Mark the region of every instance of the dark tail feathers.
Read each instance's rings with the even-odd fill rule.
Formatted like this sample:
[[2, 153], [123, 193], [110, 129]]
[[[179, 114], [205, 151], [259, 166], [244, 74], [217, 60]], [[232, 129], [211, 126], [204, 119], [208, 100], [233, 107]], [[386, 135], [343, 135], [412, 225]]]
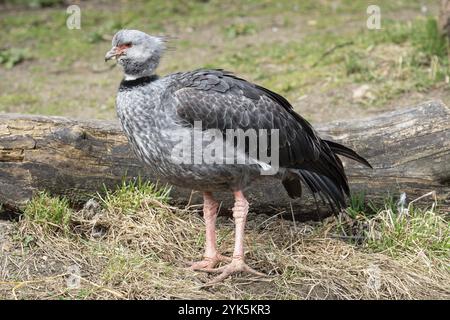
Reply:
[[341, 155], [354, 160], [367, 166], [371, 168], [372, 168], [371, 164], [365, 159], [359, 155], [354, 151], [342, 145], [331, 141], [325, 140], [323, 140], [330, 148], [334, 153]]
[[337, 214], [341, 209], [345, 208], [346, 204], [345, 197], [350, 195], [347, 179], [345, 175], [344, 169], [340, 160], [335, 154], [341, 155], [354, 160], [372, 168], [369, 162], [354, 151], [344, 146], [334, 142], [323, 140], [332, 152], [324, 152], [320, 165], [316, 162], [314, 166], [295, 169], [290, 169], [288, 174], [284, 178], [282, 182], [290, 197], [295, 198], [302, 196], [301, 181], [310, 189], [315, 199], [317, 195], [322, 201], [330, 206], [331, 211]]

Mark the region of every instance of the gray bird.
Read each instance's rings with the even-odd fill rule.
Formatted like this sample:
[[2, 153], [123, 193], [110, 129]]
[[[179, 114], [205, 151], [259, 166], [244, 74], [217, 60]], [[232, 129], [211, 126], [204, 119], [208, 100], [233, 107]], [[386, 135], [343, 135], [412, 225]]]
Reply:
[[[342, 155], [371, 167], [368, 162], [352, 150], [339, 144], [321, 139], [309, 123], [293, 110], [289, 102], [278, 94], [219, 69], [202, 69], [159, 77], [155, 71], [165, 50], [165, 40], [136, 30], [121, 30], [112, 38], [112, 49], [105, 55], [105, 60], [115, 58], [124, 71], [124, 78], [119, 87], [116, 103], [118, 117], [135, 154], [161, 181], [203, 192], [204, 204], [203, 211], [206, 227], [206, 242], [203, 260], [193, 263], [190, 269], [219, 273], [210, 283], [216, 283], [237, 272], [247, 272], [258, 275], [264, 275], [248, 266], [244, 260], [244, 229], [249, 206], [243, 192], [253, 181], [260, 179], [280, 179], [290, 198], [301, 197], [303, 184], [324, 201], [337, 213], [346, 205], [345, 197], [349, 195], [349, 187], [342, 163], [337, 155]], [[217, 251], [215, 227], [218, 205], [212, 194], [216, 191], [229, 191], [234, 193], [235, 203], [232, 210], [235, 224], [235, 245], [232, 259], [222, 255]], [[222, 261], [229, 262], [224, 267], [214, 268]]]

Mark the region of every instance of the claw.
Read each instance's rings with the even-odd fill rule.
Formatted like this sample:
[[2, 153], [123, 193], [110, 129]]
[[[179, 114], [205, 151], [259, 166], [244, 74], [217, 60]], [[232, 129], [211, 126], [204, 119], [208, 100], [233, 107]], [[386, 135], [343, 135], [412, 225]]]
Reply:
[[257, 271], [250, 267], [245, 263], [243, 259], [233, 259], [229, 264], [219, 268], [213, 269], [205, 269], [201, 271], [219, 273], [221, 273], [208, 282], [205, 286], [209, 286], [218, 283], [222, 281], [233, 274], [241, 272], [245, 272], [257, 276], [263, 277], [267, 277], [267, 275], [263, 273]]
[[214, 272], [216, 271], [214, 271], [214, 267], [221, 262], [227, 262], [231, 261], [231, 258], [224, 256], [220, 254], [217, 254], [213, 257], [204, 257], [204, 259], [200, 261], [188, 263], [191, 265], [188, 269], [192, 271]]

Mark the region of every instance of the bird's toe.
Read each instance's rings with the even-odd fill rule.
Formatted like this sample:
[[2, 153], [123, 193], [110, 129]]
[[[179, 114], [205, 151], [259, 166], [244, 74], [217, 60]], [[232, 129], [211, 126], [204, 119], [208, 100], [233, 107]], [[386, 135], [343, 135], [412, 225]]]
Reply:
[[212, 285], [220, 282], [224, 280], [230, 276], [236, 273], [246, 272], [257, 276], [263, 277], [267, 277], [267, 275], [263, 273], [257, 271], [250, 267], [245, 263], [243, 259], [233, 259], [229, 264], [222, 267], [210, 270], [211, 272], [220, 273], [219, 275], [215, 277], [206, 284], [206, 286]]
[[192, 262], [190, 266], [189, 265], [189, 270], [193, 271], [204, 270], [212, 268], [214, 268], [215, 264], [210, 261], [206, 260], [202, 260], [200, 261]]
[[213, 257], [204, 257], [204, 259], [200, 261], [192, 262], [188, 263], [190, 264], [189, 270], [196, 271], [201, 271], [208, 272], [212, 273], [217, 272], [215, 268], [220, 262], [228, 262], [232, 260], [231, 258], [224, 256], [220, 254], [217, 254]]

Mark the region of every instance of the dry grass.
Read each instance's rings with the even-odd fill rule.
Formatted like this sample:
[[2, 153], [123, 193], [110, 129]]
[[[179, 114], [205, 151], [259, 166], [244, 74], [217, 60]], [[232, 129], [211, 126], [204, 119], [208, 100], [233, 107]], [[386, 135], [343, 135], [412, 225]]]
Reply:
[[[179, 298], [196, 299], [330, 299], [397, 299], [450, 298], [450, 274], [448, 268], [448, 223], [432, 209], [413, 211], [415, 216], [407, 215], [399, 216], [388, 208], [369, 219], [351, 219], [345, 215], [339, 219], [333, 218], [315, 225], [295, 223], [274, 217], [251, 215], [246, 234], [247, 258], [250, 265], [270, 275], [264, 279], [237, 276], [213, 287], [202, 287], [210, 275], [185, 270], [185, 261], [201, 257], [204, 240], [204, 225], [195, 208], [178, 209], [168, 206], [165, 201], [166, 191], [157, 191], [152, 185], [138, 186], [127, 186], [100, 200], [89, 202], [82, 211], [71, 211], [71, 218], [67, 228], [54, 222], [50, 224], [43, 223], [42, 216], [36, 221], [26, 210], [22, 220], [10, 228], [11, 246], [3, 251], [0, 262], [0, 297], [10, 299], [175, 299]], [[219, 249], [226, 254], [231, 254], [233, 242], [233, 223], [227, 217], [219, 217]], [[341, 239], [349, 235], [349, 229], [359, 230], [356, 235], [365, 235], [358, 245]], [[41, 199], [48, 195], [42, 195], [29, 207], [36, 211], [36, 203], [49, 203]], [[71, 283], [78, 283], [78, 288], [71, 288]], [[422, 229], [423, 235], [413, 236]], [[54, 207], [60, 210], [61, 202]]]

